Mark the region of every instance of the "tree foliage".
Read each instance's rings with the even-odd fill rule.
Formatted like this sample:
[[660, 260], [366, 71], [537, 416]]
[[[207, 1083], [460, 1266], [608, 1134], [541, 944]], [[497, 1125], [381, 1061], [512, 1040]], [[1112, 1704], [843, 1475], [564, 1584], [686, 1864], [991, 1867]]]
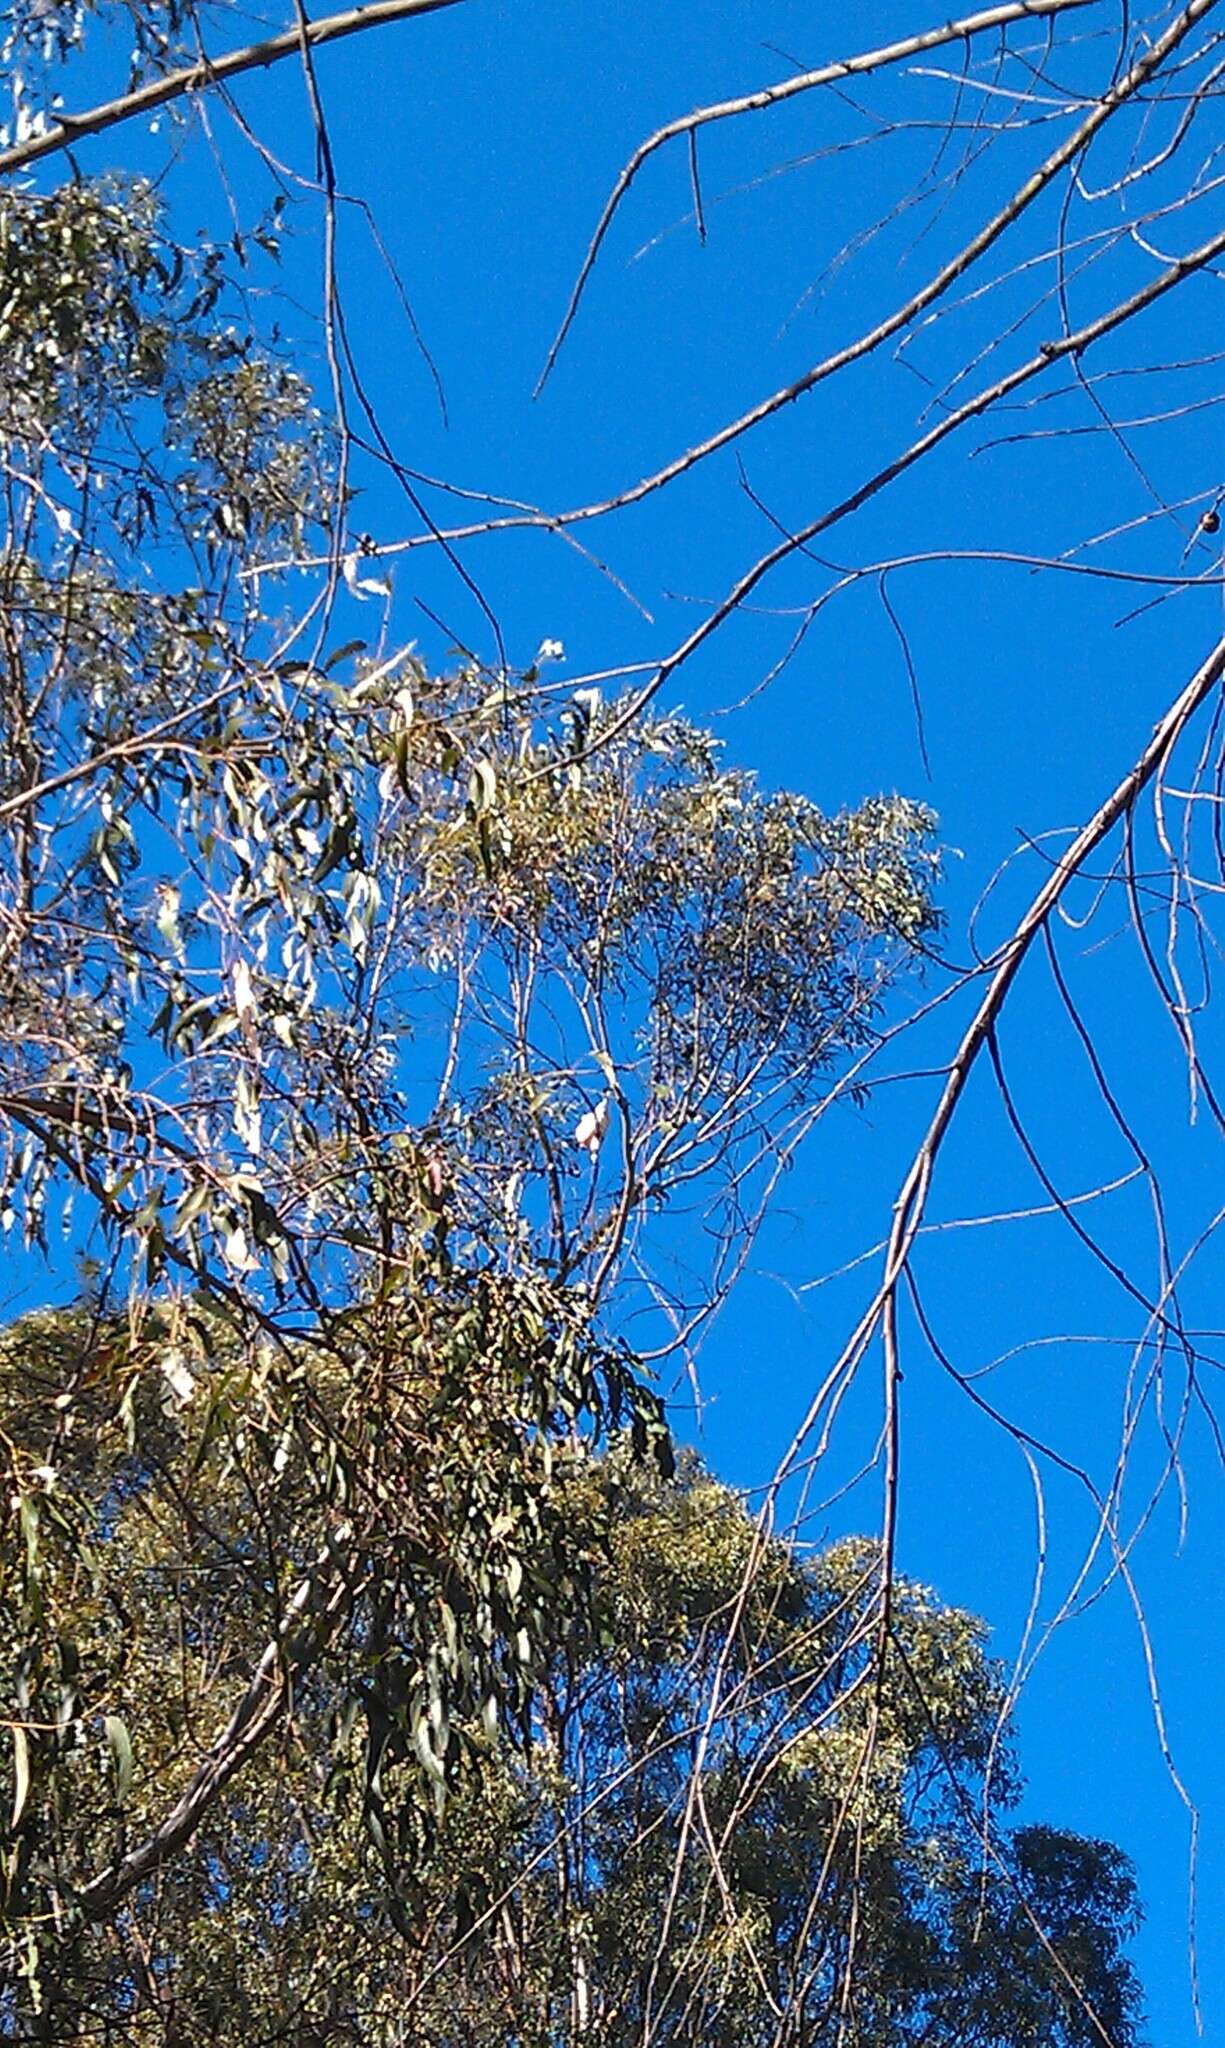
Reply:
[[[765, 789], [655, 693], [770, 570], [822, 530], [790, 531], [639, 690], [556, 684], [551, 640], [528, 667], [462, 647], [430, 660], [407, 637], [370, 539], [356, 530], [352, 399], [395, 479], [420, 503], [365, 400], [335, 287], [335, 167], [313, 98], [326, 227], [326, 407], [264, 316], [250, 258], [277, 260], [286, 196], [221, 242], [179, 224], [154, 180], [79, 176], [0, 190], [0, 1005], [0, 1218], [15, 1268], [55, 1303], [0, 1338], [0, 1451], [10, 1509], [0, 1567], [8, 1795], [0, 1809], [0, 2032], [22, 2041], [437, 2043], [439, 2048], [665, 2041], [809, 2048], [1078, 2048], [1137, 2039], [1139, 1997], [1123, 1949], [1137, 1915], [1130, 1869], [1110, 1846], [1016, 1821], [1006, 1690], [978, 1624], [896, 1575], [893, 1535], [802, 1558], [695, 1465], [676, 1484], [658, 1374], [681, 1362], [743, 1265], [776, 1182], [814, 1122], [862, 1093], [894, 986], [923, 964], [937, 929], [935, 821], [925, 806], [888, 792], [829, 816], [806, 797]], [[54, 79], [99, 12], [132, 31], [131, 85], [189, 59], [201, 24], [177, 2], [95, 10], [28, 0], [5, 30], [10, 159], [50, 128]], [[645, 495], [744, 430], [744, 421], [629, 495]], [[861, 1330], [829, 1384], [836, 1406], [867, 1344]], [[1036, 363], [1087, 345], [1067, 331]]]
[[[668, 1457], [659, 1404], [607, 1317], [649, 1221], [682, 1190], [712, 1204], [729, 1251], [743, 1240], [737, 1219], [816, 1083], [867, 1041], [885, 990], [933, 925], [931, 819], [901, 799], [875, 800], [835, 820], [723, 767], [709, 738], [675, 718], [639, 723], [590, 692], [560, 707], [538, 671], [491, 673], [472, 660], [433, 676], [410, 648], [335, 639], [336, 604], [368, 597], [354, 556], [305, 622], [266, 617], [243, 574], [261, 550], [328, 534], [340, 459], [299, 378], [237, 323], [221, 251], [176, 247], [150, 188], [76, 185], [4, 194], [7, 526], [0, 571], [4, 714], [2, 943], [4, 1228], [35, 1260], [74, 1247], [89, 1306], [14, 1331], [6, 1352], [10, 1541], [4, 1562], [13, 1784], [3, 1846], [8, 1954], [42, 2027], [75, 1930], [139, 1914], [180, 1856], [213, 1856], [213, 1804], [315, 1704], [364, 1741], [362, 1813], [379, 1840], [392, 1899], [481, 1739], [529, 1720], [547, 1644], [583, 1614], [590, 1571], [562, 1556], [555, 1455], [629, 1424], [638, 1455]], [[615, 1103], [620, 1132], [600, 1167], [571, 1135], [594, 1092]], [[395, 1766], [420, 1795], [385, 1823], [382, 1777]], [[113, 2009], [154, 1996], [125, 1953]]]
[[[513, 1349], [537, 1308], [520, 1292], [502, 1350], [486, 1303], [477, 1375], [462, 1359], [466, 1309], [447, 1300], [429, 1342], [414, 1346], [397, 1302], [398, 1373], [365, 1354], [368, 1412], [396, 1448], [395, 1475], [349, 1532], [329, 1522], [319, 1477], [337, 1376], [304, 1358], [297, 1375], [297, 1430], [282, 1428], [267, 1382], [240, 1369], [223, 1329], [189, 1368], [181, 1332], [147, 1330], [160, 1362], [142, 1376], [126, 1329], [91, 1330], [81, 1316], [26, 1319], [5, 1343], [4, 1431], [15, 1441], [71, 1389], [59, 1471], [36, 1474], [22, 1514], [23, 1552], [5, 1594], [25, 1740], [7, 1872], [7, 1918], [23, 1930], [22, 1973], [4, 2008], [10, 2038], [57, 2041], [489, 2044], [659, 2040], [1016, 2044], [1069, 2048], [1136, 2039], [1137, 1991], [1122, 1947], [1137, 1918], [1131, 1871], [1114, 1849], [1048, 1828], [1006, 1826], [1020, 1786], [1003, 1723], [1004, 1689], [977, 1622], [900, 1583], [883, 1683], [873, 1654], [879, 1562], [874, 1545], [851, 1541], [807, 1562], [773, 1539], [745, 1578], [761, 1536], [740, 1503], [689, 1460], [678, 1482], [650, 1473], [624, 1437], [603, 1458], [526, 1433]], [[102, 1912], [89, 1899], [96, 1868], [157, 1825], [234, 1686], [250, 1676], [291, 1581], [328, 1535], [350, 1562], [343, 1618], [304, 1609], [287, 1710], [175, 1852]], [[342, 1433], [355, 1464], [373, 1465], [350, 1401]], [[333, 1494], [363, 1497], [338, 1471]]]
[[428, 1051], [410, 1072], [403, 1037], [449, 1002], [454, 1027], [434, 1053], [434, 1130], [482, 1128], [486, 1175], [546, 1170], [553, 1186], [552, 1256], [579, 1264], [555, 1153], [587, 1086], [612, 1089], [625, 1120], [623, 1220], [663, 1192], [682, 1155], [687, 1177], [767, 1132], [773, 1091], [794, 1095], [865, 1037], [885, 984], [932, 923], [930, 817], [903, 800], [875, 800], [835, 821], [720, 768], [711, 742], [676, 719], [639, 723], [589, 697], [559, 711], [538, 672], [496, 676], [472, 664], [432, 677], [411, 648], [332, 641], [334, 592], [297, 623], [264, 617], [243, 570], [270, 541], [325, 530], [336, 456], [299, 379], [226, 319], [221, 253], [173, 249], [151, 194], [70, 187], [49, 198], [5, 195], [13, 283], [9, 530], [3, 554], [7, 768], [0, 809], [12, 832], [3, 903], [5, 1190], [31, 1241], [42, 1241], [52, 1185], [81, 1190], [113, 1243], [243, 1298], [267, 1286], [318, 1314], [333, 1273], [323, 1254], [374, 1234], [388, 1256], [405, 1213], [405, 1128], [419, 1126]]

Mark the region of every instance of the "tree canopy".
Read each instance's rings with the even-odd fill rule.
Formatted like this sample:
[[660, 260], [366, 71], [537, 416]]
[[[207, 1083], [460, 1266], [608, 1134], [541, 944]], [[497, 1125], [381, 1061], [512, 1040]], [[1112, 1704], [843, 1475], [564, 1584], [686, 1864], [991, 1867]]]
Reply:
[[[63, 1315], [20, 1322], [4, 1341], [4, 1430], [9, 1439], [65, 1417], [59, 1469], [23, 1501], [21, 1570], [5, 1583], [22, 1738], [6, 1867], [6, 1920], [21, 1952], [3, 2011], [7, 2036], [38, 2041], [435, 2043], [441, 2048], [566, 2041], [790, 2042], [1127, 2044], [1137, 2038], [1138, 1992], [1124, 1949], [1138, 1911], [1130, 1868], [1115, 1849], [1047, 1827], [1006, 1825], [1020, 1787], [1006, 1726], [1006, 1688], [976, 1621], [899, 1582], [884, 1667], [875, 1658], [879, 1557], [873, 1544], [849, 1541], [811, 1559], [762, 1538], [746, 1508], [689, 1458], [673, 1480], [617, 1435], [602, 1457], [574, 1444], [547, 1460], [517, 1432], [514, 1358], [485, 1303], [477, 1357], [463, 1355], [467, 1306], [435, 1300], [430, 1350], [412, 1344], [399, 1300], [400, 1369], [365, 1395], [397, 1453], [371, 1514], [347, 1530], [318, 1495], [336, 1373], [303, 1357], [293, 1432], [218, 1325], [193, 1381], [183, 1345], [141, 1373], [128, 1332]], [[330, 1543], [344, 1600], [302, 1601], [283, 1652], [293, 1685], [273, 1716], [244, 1730], [244, 1756], [157, 1860], [132, 1869], [210, 1739], [220, 1704], [253, 1678], [290, 1580]], [[373, 1467], [346, 1399], [346, 1456]]]
[[[1035, 1462], [1057, 1454], [977, 1392], [941, 1349], [912, 1269], [936, 1161], [976, 1064], [991, 1063], [1012, 1129], [1050, 1204], [1147, 1316], [1115, 1475], [1103, 1488], [1063, 1457], [1096, 1517], [1075, 1606], [1098, 1554], [1135, 1597], [1123, 1511], [1127, 1458], [1152, 1386], [1164, 1461], [1137, 1537], [1179, 1466], [1187, 1413], [1203, 1404], [1160, 1189], [1062, 978], [1052, 928], [1110, 837], [1147, 970], [1218, 1122], [1195, 1039], [1184, 957], [1210, 958], [1189, 810], [1179, 850], [1163, 804], [1221, 804], [1215, 727], [1184, 789], [1169, 782], [1175, 751], [1225, 671], [1225, 644], [1206, 654], [995, 949], [945, 959], [940, 830], [929, 804], [885, 786], [829, 804], [755, 773], [667, 692], [782, 567], [829, 579], [784, 617], [785, 651], [735, 674], [749, 700], [776, 680], [841, 593], [870, 586], [900, 650], [921, 764], [928, 764], [919, 673], [890, 591], [926, 553], [824, 557], [825, 535], [1054, 368], [1102, 413], [1086, 358], [1220, 260], [1223, 237], [1157, 247], [1218, 182], [1175, 161], [1217, 91], [1205, 0], [1123, 32], [1103, 77], [1058, 88], [1060, 135], [1001, 200], [985, 173], [986, 216], [904, 302], [771, 395], [607, 498], [559, 510], [433, 479], [404, 460], [371, 396], [337, 253], [345, 208], [364, 221], [445, 410], [443, 386], [370, 210], [339, 184], [315, 52], [457, 0], [388, 0], [206, 57], [219, 17], [170, 0], [21, 0], [0, 39], [8, 111], [0, 153], [0, 1222], [12, 1272], [41, 1304], [0, 1331], [0, 1458], [10, 1511], [0, 1561], [5, 1796], [0, 1803], [0, 2034], [17, 2041], [551, 2048], [562, 2042], [814, 2048], [1133, 2048], [1143, 2015], [1127, 1946], [1140, 1918], [1132, 1868], [1114, 1846], [1020, 1818], [1012, 1677], [990, 1658], [985, 1626], [905, 1576], [898, 1546], [901, 1310], [958, 1384]], [[663, 492], [842, 372], [1014, 287], [1030, 266], [976, 273], [1015, 223], [1056, 190], [1065, 194], [1050, 291], [953, 351], [911, 443], [877, 459], [866, 431], [827, 506], [784, 519], [739, 471], [742, 498], [771, 539], [666, 651], [566, 676], [560, 641], [514, 660], [467, 544], [511, 532], [546, 536], [645, 612], [585, 534]], [[917, 1071], [939, 1089], [891, 1215], [879, 1286], [831, 1356], [771, 1483], [746, 1502], [675, 1445], [669, 1406], [805, 1138], [867, 1101], [904, 996], [936, 980], [929, 1008], [973, 991], [954, 1049]], [[613, 224], [648, 157], [686, 137], [694, 227], [707, 240], [700, 132], [958, 44], [968, 67], [936, 120], [921, 98], [900, 127], [941, 131], [931, 170], [897, 206], [958, 204], [983, 154], [1044, 128], [1055, 20], [1096, 0], [1014, 0], [669, 123], [629, 158], [580, 266], [541, 382], [563, 361]], [[1154, 1201], [1159, 1281], [1141, 1288], [1072, 1213], [1016, 1112], [1000, 1065], [999, 1018], [1039, 938], [1103, 1099]], [[810, 1481], [873, 1345], [883, 1361], [879, 1534], [809, 1546]], [[1105, 195], [1123, 210], [1085, 266], [1124, 252], [1119, 285], [1074, 318], [1067, 272], [1091, 149], [1120, 111], [1142, 124]], [[292, 60], [306, 90], [314, 171], [291, 171], [252, 128], [228, 81]], [[228, 229], [175, 186], [176, 150], [222, 106], [261, 167], [237, 196], [217, 151]], [[422, 596], [412, 637], [388, 565], [413, 548], [446, 565], [478, 630], [453, 630]], [[318, 326], [273, 282], [304, 205], [319, 203], [322, 268]], [[118, 26], [131, 50], [116, 94], [74, 114], [61, 100]], [[168, 108], [168, 151], [132, 144], [129, 170], [82, 167], [77, 152]], [[1217, 532], [1219, 489], [1197, 485], [1181, 505], [1188, 552]], [[412, 535], [387, 541], [364, 524], [375, 484], [411, 508]], [[1153, 786], [1160, 886], [1136, 854], [1136, 805]], [[1168, 1421], [1160, 1376], [1167, 1346], [1187, 1363], [1180, 1415]], [[1095, 574], [1068, 549], [1006, 559], [1032, 571]], [[1205, 579], [1179, 570], [1109, 570], [1170, 591]], [[1007, 33], [1039, 22], [1052, 39], [1036, 68]], [[1000, 124], [961, 109], [972, 92], [1016, 106]], [[1169, 921], [1164, 963], [1148, 938], [1155, 902]], [[831, 275], [885, 228], [851, 238]]]
[[[332, 588], [307, 622], [268, 618], [242, 577], [258, 549], [326, 527], [338, 456], [298, 376], [228, 318], [223, 252], [175, 247], [148, 187], [78, 186], [3, 196], [13, 375], [4, 430], [10, 483], [3, 577], [8, 848], [3, 893], [5, 1228], [34, 1255], [75, 1244], [90, 1308], [15, 1328], [8, 1354], [7, 1475], [14, 1516], [5, 1587], [14, 1769], [5, 1861], [9, 1938], [36, 2014], [60, 1977], [57, 1932], [122, 1918], [212, 1837], [214, 1804], [312, 1694], [365, 1734], [366, 1821], [378, 1828], [385, 1752], [411, 1763], [439, 1811], [477, 1736], [530, 1717], [547, 1644], [585, 1609], [590, 1565], [565, 1556], [554, 1458], [629, 1424], [638, 1455], [670, 1460], [658, 1397], [612, 1324], [640, 1299], [663, 1351], [718, 1298], [717, 1270], [692, 1297], [666, 1298], [642, 1257], [652, 1218], [679, 1199], [703, 1204], [727, 1265], [816, 1083], [864, 1046], [889, 984], [934, 927], [932, 821], [921, 806], [887, 797], [830, 820], [804, 799], [765, 795], [684, 720], [631, 718], [593, 689], [559, 703], [539, 670], [493, 674], [472, 660], [433, 676], [410, 647], [331, 642]], [[618, 1125], [602, 1163], [572, 1137], [594, 1100]], [[126, 1958], [113, 2010], [145, 1997]], [[246, 1843], [254, 1874], [272, 1854], [264, 1838]], [[410, 1853], [382, 1838], [394, 1873]]]

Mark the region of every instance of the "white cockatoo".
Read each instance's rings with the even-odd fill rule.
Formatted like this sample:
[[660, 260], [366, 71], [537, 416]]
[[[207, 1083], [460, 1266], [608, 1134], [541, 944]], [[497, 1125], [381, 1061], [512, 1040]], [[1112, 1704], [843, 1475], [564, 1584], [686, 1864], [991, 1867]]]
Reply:
[[596, 1159], [608, 1126], [610, 1107], [609, 1098], [605, 1095], [593, 1108], [582, 1115], [574, 1129], [574, 1143], [588, 1152], [592, 1160]]

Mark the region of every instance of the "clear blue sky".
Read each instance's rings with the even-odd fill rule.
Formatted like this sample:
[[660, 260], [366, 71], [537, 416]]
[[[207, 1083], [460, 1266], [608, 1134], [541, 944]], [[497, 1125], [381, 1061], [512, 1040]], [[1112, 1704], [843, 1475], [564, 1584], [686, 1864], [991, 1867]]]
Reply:
[[[845, 10], [787, 0], [512, 5], [471, 0], [449, 12], [324, 51], [319, 60], [341, 186], [370, 200], [446, 384], [448, 424], [359, 214], [343, 219], [340, 269], [356, 352], [391, 441], [420, 470], [557, 509], [622, 487], [802, 370], [915, 287], [1068, 123], [1003, 142], [933, 213], [901, 215], [817, 296], [810, 289], [848, 239], [899, 204], [932, 158], [930, 130], [835, 154], [865, 123], [832, 94], [716, 131], [702, 147], [709, 241], [697, 245], [684, 154], [675, 148], [648, 169], [610, 240], [569, 347], [540, 403], [529, 396], [599, 206], [629, 149], [664, 118], [783, 75], [791, 66], [870, 46], [937, 18], [914, 3]], [[965, 961], [967, 913], [998, 865], [1029, 836], [1079, 822], [1115, 781], [1220, 630], [1220, 591], [1185, 597], [1120, 628], [1136, 595], [1124, 587], [975, 563], [904, 571], [890, 586], [916, 661], [933, 776], [925, 779], [898, 642], [871, 587], [831, 604], [793, 664], [745, 709], [726, 716], [783, 651], [788, 619], [738, 620], [678, 681], [672, 699], [717, 727], [735, 759], [834, 808], [882, 788], [924, 797], [941, 814], [949, 956]], [[869, 1290], [874, 1268], [803, 1290], [877, 1241], [936, 1084], [919, 1079], [831, 1117], [789, 1179], [749, 1275], [703, 1352], [704, 1455], [735, 1484], [764, 1480]], [[1020, 1726], [1032, 1815], [1117, 1840], [1137, 1861], [1149, 1919], [1137, 1949], [1158, 2048], [1189, 2048], [1186, 1822], [1156, 1738], [1141, 1640], [1118, 1583], [1050, 1643], [1021, 1701]], [[916, 1268], [942, 1346], [968, 1372], [1040, 1338], [979, 1384], [1009, 1413], [1108, 1484], [1139, 1312], [1056, 1218], [946, 1234], [926, 1244]], [[651, 624], [562, 542], [518, 536], [465, 551], [519, 662], [547, 635], [563, 639], [575, 672], [663, 654], [773, 537], [725, 455], [653, 502], [585, 536], [655, 616]], [[825, 543], [841, 563], [942, 548], [1050, 553], [1149, 511], [1153, 498], [1120, 446], [1100, 432], [975, 453], [992, 433], [1095, 422], [1074, 399], [968, 431]], [[1198, 1414], [1186, 1438], [1187, 1526], [1169, 1489], [1135, 1553], [1176, 1764], [1203, 1815], [1199, 1881], [1200, 1967], [1208, 2039], [1225, 2026], [1225, 1786], [1221, 1777], [1223, 1473]], [[1036, 1549], [1033, 1495], [1022, 1457], [955, 1388], [910, 1328], [904, 1391], [902, 1567], [990, 1620], [1001, 1655], [1014, 1654], [1029, 1601]], [[1177, 1255], [1222, 1200], [1221, 1135], [1206, 1115], [1191, 1129], [1177, 1044], [1139, 965], [1122, 906], [1059, 943], [1120, 1094], [1162, 1171]], [[928, 393], [920, 379], [882, 356], [740, 444], [750, 482], [782, 521], [800, 524], [912, 438]], [[1000, 1043], [1011, 1086], [1049, 1171], [1066, 1195], [1120, 1176], [1133, 1163], [1088, 1083], [1084, 1063], [1037, 961], [1010, 1004]], [[937, 1177], [929, 1220], [965, 1218], [1042, 1201], [985, 1071], [972, 1086]], [[1206, 355], [1219, 331], [1220, 282], [1205, 278], [1093, 362], [1096, 367]], [[1220, 482], [1219, 415], [1210, 409], [1133, 435], [1157, 491], [1176, 500]], [[461, 583], [436, 555], [396, 567], [397, 622], [440, 660], [446, 639], [412, 608], [417, 596], [485, 653], [489, 634]], [[305, 171], [310, 155], [301, 77], [291, 65], [244, 84], [238, 98], [266, 141]], [[318, 216], [301, 207], [276, 313], [312, 375], [321, 372], [319, 333], [301, 310], [318, 291]], [[1146, 1288], [1156, 1275], [1148, 1199], [1139, 1180], [1083, 1213]], [[1087, 1540], [1084, 1496], [1049, 1471], [1046, 1618], [1056, 1611]], [[944, 375], [1026, 302], [1012, 285], [915, 346], [914, 365]], [[1184, 541], [1173, 522], [1151, 521], [1099, 558], [1148, 573], [1175, 571]], [[184, 218], [225, 219], [221, 183], [194, 143], [168, 186]], [[828, 1493], [870, 1447], [879, 1400], [874, 1360], [831, 1459]], [[1082, 316], [1152, 273], [1143, 252], [1121, 250], [1072, 289]], [[1225, 1324], [1222, 1255], [1211, 1240], [1188, 1282], [1186, 1316], [1201, 1329]], [[1214, 395], [1212, 366], [1150, 393], [1123, 379], [1111, 397], [1121, 415]], [[354, 519], [381, 541], [417, 530], [412, 510], [386, 481], [371, 484]], [[243, 208], [262, 184], [256, 160], [218, 112], [215, 129]], [[822, 571], [801, 561], [762, 588], [763, 606], [796, 606], [822, 588]], [[878, 1525], [876, 1480], [816, 1522], [810, 1535]], [[1011, 872], [982, 929], [994, 941], [1041, 872], [1034, 858]], [[166, 131], [81, 150], [82, 166], [160, 159]], [[1162, 1468], [1151, 1399], [1134, 1450], [1133, 1507]], [[944, 1013], [907, 1046], [907, 1066], [947, 1059], [958, 1012]], [[1015, 261], [1049, 246], [1055, 216], [1048, 206], [1007, 245]], [[1102, 76], [1104, 44], [1069, 45], [1060, 80]], [[910, 78], [908, 104], [947, 113], [948, 87]], [[1200, 215], [1156, 233], [1177, 248], [1218, 223]], [[247, 14], [221, 9], [215, 46], [246, 34]], [[1210, 1067], [1221, 1031], [1211, 1010], [1200, 1021]], [[1106, 6], [1080, 18], [1081, 32], [1118, 25]], [[902, 105], [896, 82], [865, 95], [880, 109]], [[759, 183], [772, 167], [816, 152], [822, 160]], [[1182, 1383], [1171, 1361], [1165, 1399], [1176, 1417]], [[1026, 329], [1025, 353], [1055, 321]]]

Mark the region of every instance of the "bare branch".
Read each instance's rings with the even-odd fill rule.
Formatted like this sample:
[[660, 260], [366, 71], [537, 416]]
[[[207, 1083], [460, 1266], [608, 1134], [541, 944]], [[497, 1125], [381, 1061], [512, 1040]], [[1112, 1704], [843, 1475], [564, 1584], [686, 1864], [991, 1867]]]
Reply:
[[[917, 1149], [897, 1199], [881, 1286], [828, 1379], [826, 1386], [852, 1366], [889, 1302], [896, 1299], [897, 1287], [921, 1225], [936, 1159], [973, 1067], [992, 1036], [1007, 997], [1032, 944], [1045, 927], [1069, 885], [1120, 820], [1129, 815], [1142, 791], [1152, 782], [1197, 711], [1225, 675], [1225, 642], [1222, 638], [1161, 719], [1141, 754], [1052, 868], [1003, 947], [985, 993], [952, 1058], [940, 1100]], [[800, 1447], [815, 1423], [818, 1403], [812, 1404], [776, 1477], [776, 1488], [794, 1466]], [[896, 1366], [888, 1396], [896, 1401]]]
[[[458, 0], [372, 0], [372, 4], [350, 8], [266, 39], [196, 63], [153, 80], [134, 91], [75, 115], [63, 115], [55, 126], [0, 153], [0, 174], [18, 171], [80, 142], [182, 97], [209, 89], [211, 85], [273, 64], [308, 49], [399, 20], [422, 15], [458, 4]], [[1084, 0], [1063, 0], [1063, 4], [1084, 4]]]
[[538, 397], [548, 379], [576, 315], [587, 282], [612, 221], [635, 178], [649, 158], [670, 141], [685, 134], [692, 144], [698, 127], [746, 113], [768, 109], [815, 88], [870, 73], [942, 45], [1024, 19], [1061, 13], [1095, 0], [1010, 0], [1005, 4], [921, 32], [893, 43], [797, 75], [776, 85], [707, 106], [666, 124], [638, 146], [619, 176], [597, 224], [557, 334], [551, 346], [535, 392]]
[[1076, 356], [1122, 326], [1225, 253], [1224, 230], [1173, 263], [1141, 289], [1074, 332], [1040, 344], [1036, 354], [966, 401], [835, 505], [781, 541], [752, 565], [698, 627], [662, 661], [657, 671], [599, 736], [604, 745], [629, 726], [655, 694], [711, 637], [775, 567], [805, 549], [812, 540], [859, 509], [971, 419], [981, 416], [1057, 359]]
[[[910, 326], [968, 272], [1086, 148], [1114, 114], [1137, 95], [1189, 33], [1215, 6], [1218, 0], [1191, 0], [1165, 33], [1146, 49], [1130, 70], [1106, 91], [1075, 131], [1020, 185], [982, 228], [910, 298], [871, 328], [655, 471], [609, 497], [558, 513], [536, 510], [514, 512], [443, 531], [439, 538], [448, 543], [505, 531], [534, 528], [554, 532], [628, 508], [677, 480], [829, 379], [876, 352], [886, 342]], [[241, 573], [251, 579], [289, 569], [311, 569], [326, 565], [326, 558], [308, 556], [251, 565]], [[1097, 322], [1077, 337], [1066, 337], [1044, 350], [1044, 359], [1066, 355], [1099, 335]], [[371, 550], [382, 559], [436, 542], [432, 532]], [[984, 411], [1032, 373], [1027, 369], [1024, 375], [1001, 380], [977, 408]], [[1149, 302], [1149, 296], [1137, 293], [1120, 316], [1127, 317]], [[1221, 246], [1215, 238], [1199, 261], [1211, 261]], [[948, 416], [958, 422], [971, 414], [964, 411]]]

